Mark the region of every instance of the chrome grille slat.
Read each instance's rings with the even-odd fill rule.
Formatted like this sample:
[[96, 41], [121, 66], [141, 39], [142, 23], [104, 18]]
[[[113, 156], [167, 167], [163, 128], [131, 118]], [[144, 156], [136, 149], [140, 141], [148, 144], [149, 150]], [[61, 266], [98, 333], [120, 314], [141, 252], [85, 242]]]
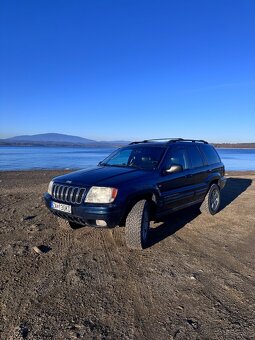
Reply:
[[55, 198], [56, 194], [55, 195], [56, 191], [56, 187], [57, 186], [53, 185], [52, 193], [52, 197]]
[[59, 194], [60, 186], [58, 186], [56, 190], [56, 198], [59, 199]]
[[62, 200], [65, 200], [65, 196], [67, 188], [66, 186], [63, 186], [62, 196]]
[[67, 201], [69, 204], [71, 197], [71, 195], [72, 187], [69, 187], [68, 190]]
[[62, 198], [63, 186], [60, 186], [59, 193], [59, 199], [62, 200]]
[[61, 190], [62, 186], [60, 184], [58, 191], [58, 199], [61, 200]]
[[86, 188], [73, 186], [67, 186], [60, 184], [55, 183], [53, 186], [52, 193], [52, 197], [57, 200], [62, 202], [76, 204], [81, 204], [85, 196], [86, 190]]
[[74, 203], [73, 200], [73, 195], [75, 188], [74, 186], [71, 191], [70, 198], [70, 202], [73, 203]]
[[67, 201], [66, 198], [67, 200], [68, 189], [69, 191], [68, 187], [64, 187], [66, 188], [65, 197], [65, 201]]
[[79, 192], [78, 193], [78, 197], [76, 199], [77, 202], [80, 203], [82, 202], [85, 192], [85, 189], [84, 188], [80, 188]]
[[75, 197], [75, 201], [78, 203], [79, 203], [78, 200], [79, 192], [80, 192], [79, 188], [78, 189]]

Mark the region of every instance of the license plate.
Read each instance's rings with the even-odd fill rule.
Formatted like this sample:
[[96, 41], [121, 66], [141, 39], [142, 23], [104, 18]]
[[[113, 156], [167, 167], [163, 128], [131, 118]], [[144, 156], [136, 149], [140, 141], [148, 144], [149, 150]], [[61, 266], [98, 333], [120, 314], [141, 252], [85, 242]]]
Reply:
[[62, 211], [67, 213], [71, 213], [71, 206], [69, 205], [64, 204], [55, 202], [52, 201], [51, 204], [51, 208], [57, 210]]

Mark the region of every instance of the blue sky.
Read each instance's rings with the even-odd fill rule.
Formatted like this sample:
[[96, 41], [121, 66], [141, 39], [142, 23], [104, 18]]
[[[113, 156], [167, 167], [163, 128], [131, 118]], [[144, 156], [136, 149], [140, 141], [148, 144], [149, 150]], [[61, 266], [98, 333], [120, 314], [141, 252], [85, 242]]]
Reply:
[[49, 132], [58, 132], [105, 140], [168, 137], [202, 138], [210, 141], [229, 142], [255, 141], [255, 0], [180, 0], [176, 1], [104, 0], [58, 0], [22, 0], [2, 0], [0, 4], [0, 137]]

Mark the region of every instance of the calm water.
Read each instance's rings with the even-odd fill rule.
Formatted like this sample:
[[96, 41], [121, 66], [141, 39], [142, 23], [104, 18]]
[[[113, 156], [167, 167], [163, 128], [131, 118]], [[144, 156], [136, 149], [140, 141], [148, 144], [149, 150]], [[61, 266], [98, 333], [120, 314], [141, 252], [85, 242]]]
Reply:
[[[40, 169], [73, 169], [92, 167], [105, 158], [108, 154], [115, 149], [109, 148], [79, 148], [57, 147], [0, 147], [0, 170], [17, 170]], [[226, 170], [255, 170], [255, 149], [219, 149], [218, 151], [224, 164], [225, 164]]]

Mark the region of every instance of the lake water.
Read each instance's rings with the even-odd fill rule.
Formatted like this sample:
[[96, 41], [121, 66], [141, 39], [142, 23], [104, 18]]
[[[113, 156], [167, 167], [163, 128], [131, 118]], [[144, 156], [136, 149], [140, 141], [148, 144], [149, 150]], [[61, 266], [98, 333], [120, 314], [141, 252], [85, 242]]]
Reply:
[[[4, 146], [0, 148], [0, 171], [15, 170], [44, 169], [75, 169], [86, 168], [97, 165], [99, 161], [104, 159], [108, 154], [114, 150], [113, 148], [102, 148], [54, 147], [10, 147]], [[226, 170], [235, 170], [239, 171], [250, 170], [255, 170], [255, 149], [218, 149], [219, 154], [225, 166]]]

